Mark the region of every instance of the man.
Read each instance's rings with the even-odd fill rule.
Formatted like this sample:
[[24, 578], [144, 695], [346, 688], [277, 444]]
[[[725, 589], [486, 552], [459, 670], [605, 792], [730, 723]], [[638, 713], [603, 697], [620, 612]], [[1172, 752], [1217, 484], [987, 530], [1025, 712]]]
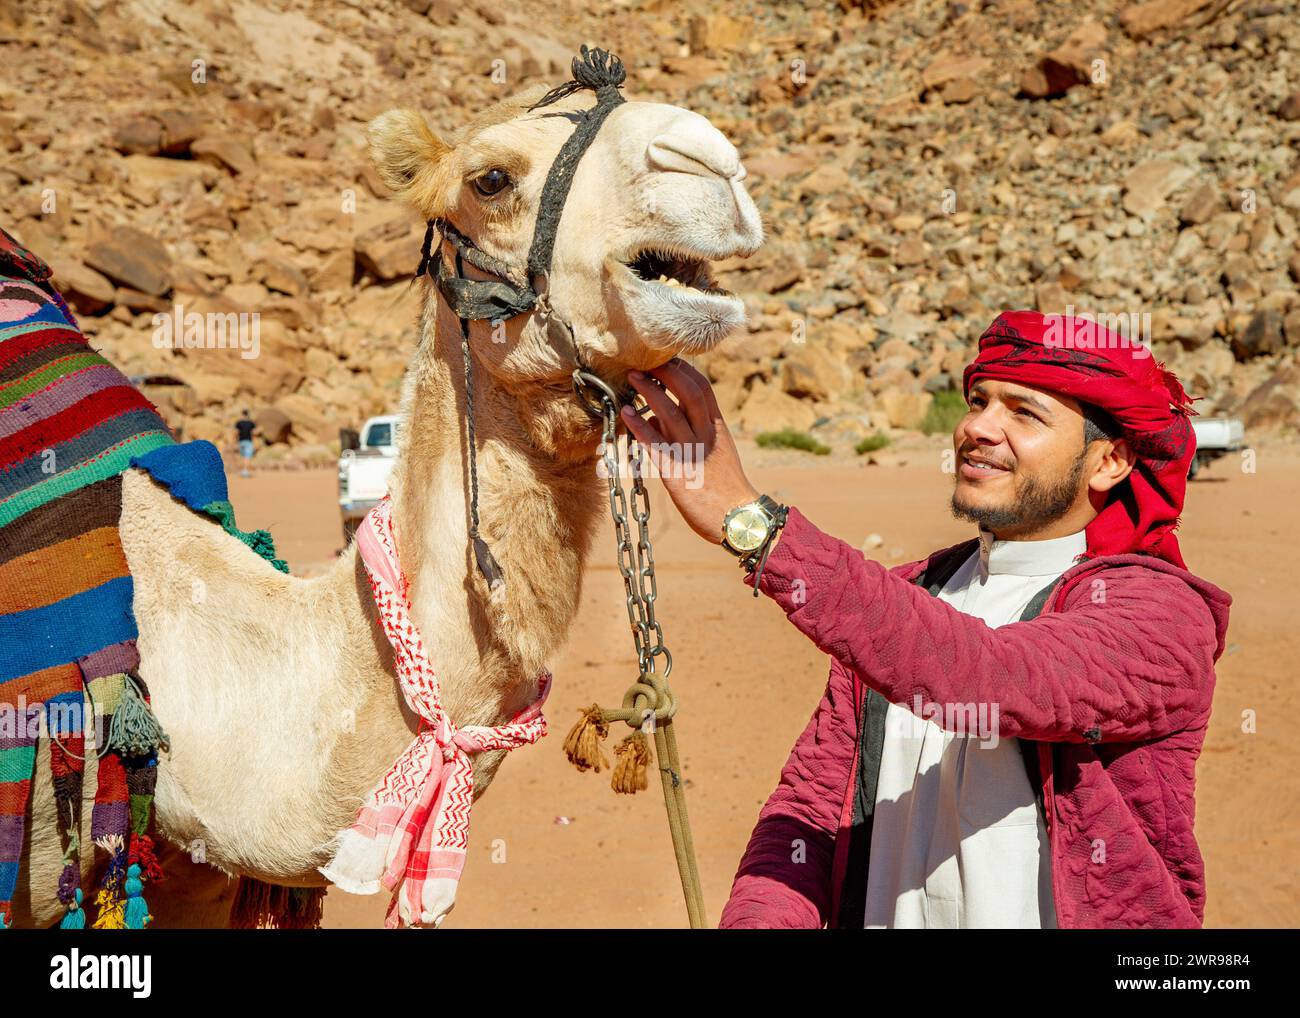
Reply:
[[256, 430], [255, 422], [251, 419], [248, 409], [244, 409], [241, 418], [236, 421], [235, 427], [237, 434], [239, 451], [242, 459], [241, 476], [246, 477], [252, 476], [249, 469], [254, 453], [253, 436]]
[[[1185, 569], [1175, 534], [1194, 445], [1187, 394], [1145, 349], [1084, 322], [1025, 311], [1002, 314], [981, 337], [979, 354], [963, 375], [969, 411], [954, 429], [954, 513], [979, 525], [979, 537], [892, 571], [864, 558], [857, 549], [817, 530], [797, 509], [778, 506], [749, 485], [706, 379], [679, 361], [631, 379], [654, 413], [647, 421], [625, 410], [626, 427], [646, 447], [678, 509], [696, 532], [741, 556], [747, 583], [778, 601], [792, 623], [832, 657], [827, 691], [791, 755], [751, 837], [721, 921], [723, 927], [1197, 927], [1204, 920], [1204, 869], [1193, 833], [1194, 771], [1210, 714], [1215, 662], [1223, 651], [1230, 597]], [[703, 483], [690, 487], [662, 462], [676, 443], [704, 449]]]

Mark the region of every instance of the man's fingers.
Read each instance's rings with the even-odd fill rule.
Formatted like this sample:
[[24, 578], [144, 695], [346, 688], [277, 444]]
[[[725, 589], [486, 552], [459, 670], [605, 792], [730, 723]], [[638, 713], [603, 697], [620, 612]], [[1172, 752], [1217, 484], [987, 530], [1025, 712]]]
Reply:
[[721, 419], [721, 414], [711, 382], [702, 372], [693, 365], [683, 359], [677, 358], [672, 362], [678, 364], [684, 376], [691, 379], [701, 392], [712, 423]]
[[664, 444], [664, 439], [656, 425], [658, 421], [642, 419], [630, 406], [626, 406], [621, 410], [620, 418], [632, 436], [642, 445], [648, 447]]
[[695, 440], [693, 428], [679, 405], [673, 401], [669, 394], [651, 377], [632, 372], [629, 378], [632, 385], [646, 400], [658, 420], [660, 429], [676, 442], [687, 443]]
[[687, 370], [688, 366], [681, 359], [675, 358], [651, 372], [652, 376], [661, 380], [668, 389], [678, 397], [681, 409], [695, 434], [702, 442], [711, 443], [715, 432], [713, 409], [708, 398], [711, 388], [706, 378], [694, 369]]
[[629, 432], [642, 448], [644, 455], [648, 457], [651, 465], [661, 478], [670, 476], [668, 471], [664, 471], [663, 458], [665, 450], [673, 448], [671, 443], [666, 442], [657, 427], [656, 419], [644, 420], [630, 407], [624, 407], [620, 413], [621, 418], [627, 426]]

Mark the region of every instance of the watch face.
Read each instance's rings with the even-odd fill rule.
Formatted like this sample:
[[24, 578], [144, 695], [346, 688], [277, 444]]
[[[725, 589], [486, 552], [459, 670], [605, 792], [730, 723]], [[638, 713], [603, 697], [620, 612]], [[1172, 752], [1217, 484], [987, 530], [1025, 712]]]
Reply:
[[771, 526], [766, 515], [755, 507], [745, 507], [734, 512], [726, 522], [726, 533], [727, 541], [734, 549], [745, 552], [752, 551], [760, 546], [766, 537]]

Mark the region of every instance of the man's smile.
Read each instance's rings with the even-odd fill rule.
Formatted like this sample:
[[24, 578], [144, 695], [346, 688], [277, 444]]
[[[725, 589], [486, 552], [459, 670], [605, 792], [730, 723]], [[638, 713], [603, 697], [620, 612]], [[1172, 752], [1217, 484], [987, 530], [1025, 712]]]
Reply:
[[1012, 471], [1010, 467], [978, 455], [968, 453], [962, 457], [960, 472], [962, 477], [969, 480], [982, 481], [1007, 475]]

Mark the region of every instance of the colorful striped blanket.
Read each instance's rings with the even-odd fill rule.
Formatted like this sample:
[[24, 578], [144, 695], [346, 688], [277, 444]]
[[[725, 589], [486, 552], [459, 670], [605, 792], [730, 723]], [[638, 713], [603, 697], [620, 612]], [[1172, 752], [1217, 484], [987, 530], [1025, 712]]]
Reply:
[[90, 347], [64, 301], [51, 286], [49, 267], [0, 229], [0, 926], [7, 926], [17, 881], [38, 745], [48, 744], [65, 855], [57, 894], [66, 907], [63, 927], [85, 926], [79, 842], [85, 755], [100, 754], [90, 827], [94, 845], [108, 853], [107, 873], [96, 895], [96, 928], [141, 928], [150, 920], [142, 886], [161, 877], [149, 830], [158, 754], [167, 741], [147, 707], [148, 693], [137, 671], [136, 626], [132, 612], [133, 584], [117, 530], [121, 509], [121, 473], [131, 466], [143, 468], [189, 506], [210, 516], [285, 572], [265, 531], [244, 534], [236, 529], [219, 451], [207, 441], [178, 445], [154, 406], [120, 371]]

